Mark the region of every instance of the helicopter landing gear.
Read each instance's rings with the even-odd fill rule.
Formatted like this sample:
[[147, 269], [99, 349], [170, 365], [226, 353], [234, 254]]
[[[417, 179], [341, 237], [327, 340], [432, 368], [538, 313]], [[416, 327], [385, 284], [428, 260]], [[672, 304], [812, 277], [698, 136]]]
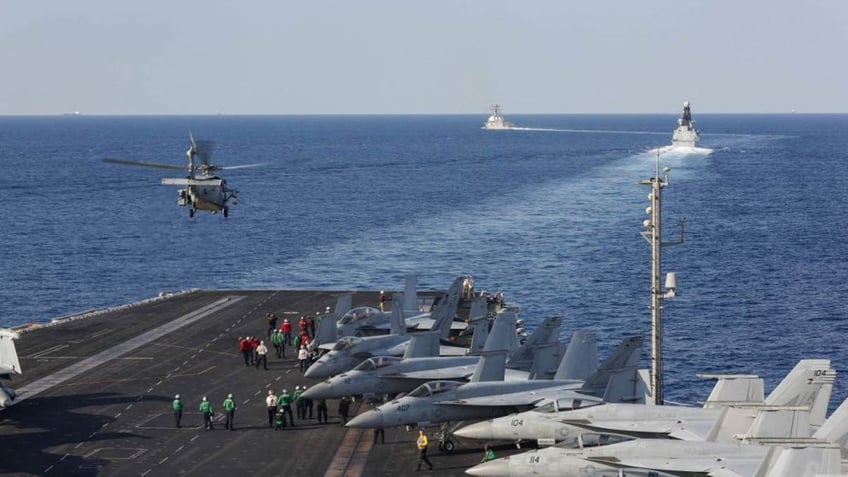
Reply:
[[193, 218], [195, 213], [195, 209], [194, 208], [190, 208], [189, 210], [189, 214], [190, 218]]
[[228, 208], [224, 208], [223, 211], [223, 217], [226, 218], [228, 217]]

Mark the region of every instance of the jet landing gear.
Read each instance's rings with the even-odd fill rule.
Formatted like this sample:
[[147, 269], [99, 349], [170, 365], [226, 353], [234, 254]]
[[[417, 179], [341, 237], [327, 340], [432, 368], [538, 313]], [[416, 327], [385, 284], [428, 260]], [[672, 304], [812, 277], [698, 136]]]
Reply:
[[452, 426], [451, 423], [448, 422], [441, 424], [440, 429], [437, 435], [438, 441], [438, 447], [440, 451], [450, 454], [457, 449], [458, 445], [457, 441], [453, 437], [453, 431], [462, 426], [462, 422]]
[[189, 214], [190, 218], [193, 218], [195, 214], [195, 210], [194, 208], [190, 208], [189, 210]]

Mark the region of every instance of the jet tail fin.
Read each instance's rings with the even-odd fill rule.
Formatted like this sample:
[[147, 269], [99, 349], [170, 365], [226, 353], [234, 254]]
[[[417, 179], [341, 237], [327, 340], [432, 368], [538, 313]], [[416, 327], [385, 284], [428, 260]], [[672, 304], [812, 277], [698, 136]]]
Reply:
[[411, 338], [402, 358], [436, 357], [440, 355], [440, 346], [439, 333], [436, 331], [423, 332], [411, 334]]
[[565, 355], [567, 347], [565, 343], [558, 342], [556, 343], [544, 344], [535, 346], [533, 350], [533, 361], [529, 373], [528, 379], [535, 380], [549, 380], [553, 379], [557, 372], [560, 363]]
[[402, 308], [403, 297], [401, 293], [394, 293], [392, 300], [393, 304], [397, 304], [397, 306], [393, 305], [392, 307], [390, 319], [390, 334], [397, 335], [403, 335], [407, 334], [406, 325]]
[[819, 426], [824, 423], [828, 403], [830, 399], [836, 372], [830, 365], [830, 359], [804, 359], [799, 362], [768, 396], [765, 400], [765, 404], [773, 406], [803, 406], [811, 408], [810, 421], [812, 425]]
[[597, 337], [596, 333], [586, 330], [577, 330], [573, 334], [555, 375], [553, 380], [565, 380], [569, 379], [582, 380], [586, 380], [589, 376], [597, 367], [598, 360], [597, 341]]
[[603, 401], [610, 403], [635, 403], [644, 404], [651, 401], [651, 397], [648, 373], [648, 370], [643, 370], [631, 368], [611, 373], [609, 379], [606, 389], [603, 396]]
[[468, 327], [463, 332], [463, 334], [471, 332], [471, 343], [469, 349], [469, 354], [478, 354], [485, 349], [486, 343], [490, 334], [490, 323], [488, 317], [487, 301], [485, 297], [477, 297], [472, 302], [467, 321]]
[[487, 339], [484, 346], [483, 351], [496, 351], [501, 350], [510, 352], [514, 349], [516, 342], [515, 343], [517, 316], [514, 311], [502, 311], [496, 315]]
[[729, 403], [763, 403], [764, 399], [764, 384], [763, 379], [756, 375], [730, 374], [698, 374], [697, 377], [705, 379], [717, 379], [716, 384], [702, 407], [707, 408], [711, 408], [725, 405]]
[[505, 369], [506, 351], [487, 351], [482, 353], [479, 361], [472, 375], [468, 382], [499, 381], [503, 381], [505, 376]]
[[405, 315], [410, 316], [420, 314], [420, 311], [417, 294], [417, 274], [407, 274], [405, 278], [405, 286], [403, 294], [403, 303], [402, 308]]
[[[509, 368], [530, 371], [532, 368], [536, 359], [536, 347], [543, 346], [549, 344], [554, 344], [559, 342], [559, 336], [562, 323], [562, 318], [558, 316], [551, 316], [546, 318], [540, 326], [526, 339], [524, 343], [510, 353], [507, 360]], [[558, 366], [559, 362], [558, 360], [555, 366]]]
[[790, 447], [769, 446], [766, 456], [757, 468], [753, 477], [811, 477], [818, 476], [825, 477], [829, 475], [836, 477], [841, 474], [838, 450], [830, 446], [810, 444], [811, 445], [794, 445]]
[[437, 329], [441, 331], [440, 335], [442, 340], [446, 340], [450, 337], [451, 324], [456, 315], [466, 280], [470, 278], [466, 276], [459, 276], [454, 281], [442, 300], [437, 304], [431, 314], [431, 317], [435, 322], [432, 329]]
[[352, 308], [352, 294], [347, 293], [339, 296], [332, 315], [325, 315], [319, 319], [315, 338], [308, 345], [310, 350], [316, 349], [322, 345], [329, 343], [334, 343], [339, 339], [337, 322]]
[[635, 369], [639, 364], [643, 339], [641, 336], [632, 336], [624, 339], [608, 359], [601, 364], [586, 380], [582, 388], [586, 392], [597, 396], [601, 396], [605, 394], [611, 376], [615, 373], [630, 369]]
[[815, 433], [813, 437], [819, 439], [835, 444], [839, 446], [843, 458], [848, 460], [848, 398], [841, 403], [841, 404]]

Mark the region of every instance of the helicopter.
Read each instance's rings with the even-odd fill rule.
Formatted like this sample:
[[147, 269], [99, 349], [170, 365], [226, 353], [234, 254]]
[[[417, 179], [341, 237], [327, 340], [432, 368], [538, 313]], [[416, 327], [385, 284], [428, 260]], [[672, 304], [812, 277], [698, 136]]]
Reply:
[[[223, 217], [229, 217], [229, 205], [236, 205], [238, 201], [237, 195], [238, 191], [227, 186], [226, 180], [219, 176], [214, 174], [215, 171], [259, 166], [263, 164], [251, 164], [226, 167], [215, 165], [210, 162], [214, 143], [207, 140], [195, 140], [191, 132], [189, 132], [190, 146], [186, 153], [188, 160], [188, 176], [184, 178], [162, 178], [161, 183], [167, 185], [185, 186], [184, 190], [180, 188], [177, 202], [179, 206], [189, 206], [189, 217], [194, 217], [196, 210], [204, 210], [213, 213], [222, 212]], [[104, 158], [104, 162], [110, 163], [167, 169], [184, 170], [183, 166], [152, 162], [137, 161], [114, 158]], [[200, 161], [196, 164], [195, 159]]]

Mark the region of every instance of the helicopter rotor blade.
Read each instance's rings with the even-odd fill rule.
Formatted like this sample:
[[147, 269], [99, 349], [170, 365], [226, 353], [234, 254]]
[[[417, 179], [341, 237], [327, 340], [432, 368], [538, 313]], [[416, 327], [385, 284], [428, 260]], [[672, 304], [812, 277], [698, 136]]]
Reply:
[[212, 153], [214, 149], [214, 142], [210, 140], [197, 140], [193, 142], [193, 146], [201, 163], [207, 166], [211, 166], [211, 159]]
[[142, 161], [138, 161], [116, 158], [104, 158], [102, 162], [117, 164], [139, 166], [155, 168], [175, 170], [185, 170], [184, 166], [179, 166], [168, 164]]
[[215, 169], [228, 170], [247, 168], [263, 166], [267, 164], [265, 163], [255, 163], [251, 164], [242, 165], [228, 166], [215, 166]]

